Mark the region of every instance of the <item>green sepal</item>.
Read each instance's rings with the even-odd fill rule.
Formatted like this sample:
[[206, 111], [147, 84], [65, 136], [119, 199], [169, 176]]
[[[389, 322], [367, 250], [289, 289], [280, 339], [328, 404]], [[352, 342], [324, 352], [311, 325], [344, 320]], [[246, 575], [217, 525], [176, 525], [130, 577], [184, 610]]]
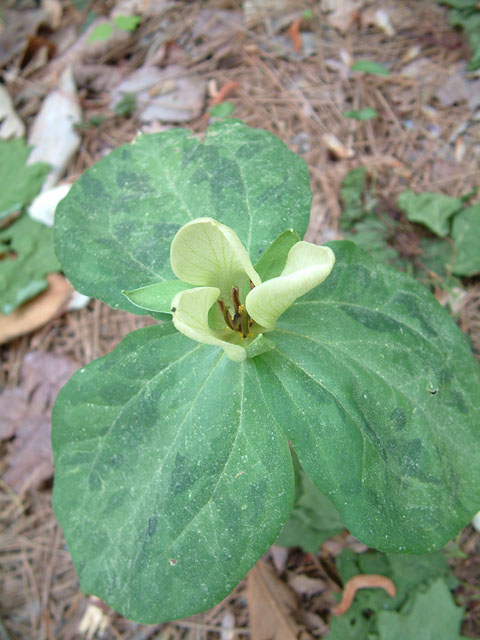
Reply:
[[173, 299], [178, 292], [192, 288], [192, 285], [187, 284], [177, 279], [164, 281], [129, 291], [122, 291], [123, 295], [131, 302], [142, 309], [172, 315], [171, 304]]
[[288, 254], [290, 250], [295, 244], [301, 240], [300, 236], [292, 229], [288, 229], [279, 235], [262, 255], [255, 266], [255, 270], [259, 275], [263, 283], [272, 278], [279, 276], [283, 269], [287, 260]]

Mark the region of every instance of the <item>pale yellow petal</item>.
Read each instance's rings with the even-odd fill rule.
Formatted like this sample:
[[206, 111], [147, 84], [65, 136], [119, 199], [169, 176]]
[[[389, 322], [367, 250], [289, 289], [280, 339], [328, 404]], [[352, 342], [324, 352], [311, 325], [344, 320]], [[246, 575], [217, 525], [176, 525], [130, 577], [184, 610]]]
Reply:
[[172, 270], [179, 279], [193, 285], [216, 287], [220, 289], [222, 298], [226, 301], [231, 299], [231, 290], [233, 286], [238, 286], [242, 290], [248, 276], [255, 285], [260, 284], [260, 279], [251, 262], [247, 252], [239, 238], [233, 230], [211, 218], [199, 218], [184, 225], [176, 234], [171, 244], [171, 262]]
[[334, 253], [329, 247], [316, 245], [303, 241], [297, 243], [290, 249], [285, 267], [280, 275], [257, 286], [247, 294], [246, 307], [249, 314], [258, 324], [269, 330], [273, 329], [278, 318], [299, 297], [303, 295], [322, 282], [331, 273], [335, 260]]
[[199, 287], [194, 289], [190, 289], [179, 292], [172, 301], [173, 322], [177, 330], [192, 339], [200, 343], [219, 346], [223, 348], [228, 358], [238, 362], [245, 360], [247, 351], [239, 345], [233, 344], [222, 339], [228, 329], [222, 332], [211, 329], [208, 322], [209, 310], [219, 297], [220, 289], [213, 287]]

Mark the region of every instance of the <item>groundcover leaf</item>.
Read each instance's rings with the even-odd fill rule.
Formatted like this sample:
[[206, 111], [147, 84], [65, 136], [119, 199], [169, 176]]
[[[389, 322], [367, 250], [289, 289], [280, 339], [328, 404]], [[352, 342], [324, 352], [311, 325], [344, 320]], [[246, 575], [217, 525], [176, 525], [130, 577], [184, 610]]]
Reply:
[[407, 218], [409, 221], [423, 224], [437, 235], [444, 238], [449, 232], [449, 219], [462, 208], [462, 200], [434, 192], [424, 192], [416, 195], [412, 191], [408, 190], [400, 194], [397, 201], [399, 208], [406, 212]]
[[120, 147], [87, 171], [75, 184], [56, 212], [55, 237], [56, 251], [68, 277], [77, 290], [134, 313], [149, 313], [130, 303], [122, 292], [173, 278], [169, 258], [170, 244], [177, 230], [192, 219], [204, 216], [211, 217], [235, 229], [254, 263], [280, 233], [290, 227], [302, 238], [308, 226], [311, 200], [308, 171], [304, 161], [288, 149], [283, 142], [268, 132], [250, 128], [235, 119], [212, 124], [203, 142], [184, 129], [175, 129], [156, 135], [141, 136], [133, 144]]
[[127, 617], [147, 623], [187, 616], [213, 606], [230, 592], [277, 537], [293, 504], [293, 471], [288, 442], [266, 408], [251, 360], [239, 364], [228, 360], [220, 349], [196, 344], [176, 331], [171, 322], [136, 331], [128, 336], [114, 352], [78, 371], [60, 393], [53, 414], [53, 444], [55, 455], [54, 505], [84, 591], [97, 595]]
[[457, 252], [457, 257], [451, 272], [458, 276], [471, 276], [480, 272], [480, 203], [467, 208], [455, 217], [452, 228], [452, 238], [456, 246]]
[[60, 270], [60, 266], [54, 252], [53, 241], [53, 230], [23, 214], [22, 216], [0, 232], [0, 311], [5, 315], [9, 314], [22, 304], [35, 296], [48, 286], [45, 276], [49, 273]]
[[0, 220], [17, 211], [30, 202], [39, 192], [50, 167], [45, 163], [36, 163], [29, 166], [26, 165], [31, 148], [26, 145], [24, 140], [20, 138], [8, 141], [0, 140]]
[[270, 410], [290, 440], [302, 466], [316, 486], [332, 500], [348, 528], [361, 541], [380, 550], [419, 553], [437, 548], [454, 536], [478, 510], [480, 475], [480, 446], [478, 430], [480, 372], [464, 336], [428, 291], [405, 274], [374, 262], [366, 253], [347, 242], [335, 242], [330, 245], [336, 256], [336, 266], [327, 280], [297, 302], [279, 319], [276, 330], [267, 335], [276, 348], [254, 359], [260, 385]]
[[378, 628], [380, 640], [410, 640], [420, 633], [421, 637], [436, 640], [455, 640], [460, 638], [459, 632], [464, 610], [454, 604], [450, 591], [443, 580], [438, 580], [424, 593], [417, 592], [413, 605], [399, 613], [383, 611], [378, 613]]
[[301, 546], [305, 551], [315, 553], [326, 540], [344, 530], [344, 525], [336, 509], [328, 499], [316, 487], [300, 467], [295, 467], [295, 503], [289, 518], [275, 544], [286, 547]]

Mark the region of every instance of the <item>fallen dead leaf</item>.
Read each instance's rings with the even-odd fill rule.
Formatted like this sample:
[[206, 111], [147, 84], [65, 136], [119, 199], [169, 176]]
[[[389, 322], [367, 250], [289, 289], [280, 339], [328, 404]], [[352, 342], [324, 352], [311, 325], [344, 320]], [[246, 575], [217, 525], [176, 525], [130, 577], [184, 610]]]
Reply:
[[295, 594], [274, 572], [263, 560], [259, 560], [249, 573], [247, 579], [247, 595], [249, 608], [251, 639], [256, 640], [297, 640], [299, 628], [292, 616], [297, 607]]
[[317, 578], [312, 578], [303, 574], [297, 574], [295, 575], [289, 575], [287, 579], [289, 585], [297, 594], [309, 597], [324, 591], [327, 586], [326, 582], [324, 580]]
[[342, 159], [349, 159], [354, 157], [355, 153], [353, 149], [342, 144], [339, 140], [335, 135], [330, 133], [326, 133], [321, 137], [324, 143], [335, 158]]
[[276, 17], [284, 15], [290, 12], [301, 11], [305, 8], [305, 4], [300, 0], [245, 0], [243, 3], [243, 10], [245, 23], [247, 27], [251, 27], [262, 22], [266, 19], [271, 20]]
[[359, 17], [359, 12], [362, 6], [361, 0], [323, 0], [322, 5], [322, 10], [329, 11], [327, 18], [329, 24], [342, 33], [346, 33], [353, 25]]
[[393, 37], [395, 34], [395, 30], [391, 21], [389, 13], [383, 9], [379, 9], [374, 7], [368, 7], [361, 13], [361, 23], [363, 27], [373, 26], [377, 27], [385, 33], [389, 37]]
[[41, 9], [36, 10], [22, 11], [16, 11], [2, 10], [2, 21], [6, 27], [0, 33], [0, 67], [4, 67], [17, 55], [22, 51], [25, 45], [26, 38], [30, 35], [35, 35], [40, 25], [44, 24], [48, 24], [48, 15]]
[[7, 458], [8, 469], [2, 478], [15, 492], [22, 493], [29, 489], [37, 487], [53, 474], [53, 459], [50, 442], [51, 420], [51, 408], [58, 392], [78, 367], [70, 358], [54, 354], [34, 351], [26, 354], [22, 368], [22, 381], [19, 387], [5, 390], [1, 395], [2, 409], [0, 416], [0, 439], [14, 438], [10, 446]]
[[24, 136], [25, 131], [25, 125], [14, 109], [12, 100], [6, 88], [0, 85], [0, 139], [7, 139]]
[[80, 144], [80, 137], [74, 128], [74, 124], [81, 122], [81, 111], [72, 70], [68, 67], [59, 79], [57, 88], [46, 97], [39, 112], [34, 121], [28, 140], [33, 149], [28, 159], [28, 165], [39, 161], [46, 162], [52, 166], [43, 186], [43, 191], [55, 186], [64, 173], [70, 159]]
[[379, 588], [383, 589], [393, 598], [396, 594], [396, 588], [392, 580], [384, 576], [375, 574], [360, 574], [348, 580], [344, 587], [342, 598], [340, 603], [333, 611], [334, 614], [339, 615], [346, 613], [352, 604], [356, 593], [359, 589], [370, 588]]
[[199, 116], [203, 108], [206, 88], [206, 83], [202, 78], [177, 65], [171, 65], [162, 70], [152, 66], [139, 68], [127, 77], [112, 93], [110, 105], [112, 109], [126, 94], [134, 94], [140, 111], [140, 117], [143, 122], [150, 122], [156, 120], [167, 122], [179, 122], [191, 120]]
[[74, 291], [72, 286], [65, 277], [58, 273], [52, 273], [45, 276], [49, 283], [49, 285], [47, 289], [31, 300], [24, 304], [7, 316], [0, 314], [0, 344], [6, 343], [14, 338], [31, 332], [41, 327], [56, 316], [68, 303]]

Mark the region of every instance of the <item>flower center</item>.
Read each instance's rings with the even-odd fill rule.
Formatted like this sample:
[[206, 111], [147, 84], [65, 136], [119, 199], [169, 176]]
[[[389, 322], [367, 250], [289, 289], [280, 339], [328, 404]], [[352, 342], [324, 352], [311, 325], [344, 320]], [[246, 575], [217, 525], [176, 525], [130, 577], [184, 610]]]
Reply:
[[[239, 289], [237, 286], [233, 286], [231, 292], [231, 304], [226, 305], [223, 299], [219, 299], [217, 303], [220, 310], [228, 327], [239, 334], [243, 338], [249, 337], [251, 327], [256, 323], [249, 315], [244, 304], [240, 303]], [[254, 283], [250, 280], [250, 289], [254, 288]], [[232, 307], [232, 313], [230, 310]]]

